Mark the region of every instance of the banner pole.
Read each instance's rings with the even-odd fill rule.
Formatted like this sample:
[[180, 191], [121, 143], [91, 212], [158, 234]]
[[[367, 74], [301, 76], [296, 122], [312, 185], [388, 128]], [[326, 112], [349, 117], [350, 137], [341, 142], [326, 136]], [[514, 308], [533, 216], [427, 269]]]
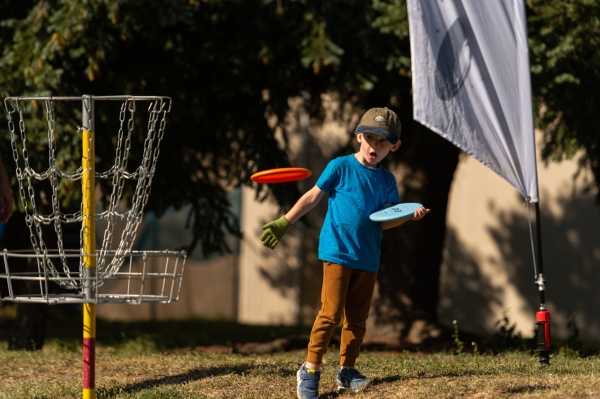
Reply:
[[[544, 275], [544, 270], [542, 250], [541, 227], [541, 219], [539, 201], [539, 196], [538, 200], [535, 204], [536, 246], [532, 240], [531, 244], [535, 249], [534, 268], [537, 263], [535, 275], [535, 283], [538, 287], [539, 305], [536, 315], [536, 350], [538, 354], [538, 359], [541, 365], [549, 365], [550, 361], [551, 343], [551, 335], [550, 324], [551, 322], [550, 313], [546, 306], [545, 284]], [[535, 260], [537, 257], [537, 262]]]

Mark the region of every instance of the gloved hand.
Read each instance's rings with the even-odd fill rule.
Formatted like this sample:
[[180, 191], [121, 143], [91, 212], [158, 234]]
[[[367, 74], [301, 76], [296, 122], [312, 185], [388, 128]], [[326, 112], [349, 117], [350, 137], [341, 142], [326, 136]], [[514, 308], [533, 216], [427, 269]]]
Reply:
[[264, 225], [262, 228], [263, 231], [260, 239], [265, 246], [273, 250], [286, 232], [289, 226], [289, 221], [283, 216], [280, 217]]

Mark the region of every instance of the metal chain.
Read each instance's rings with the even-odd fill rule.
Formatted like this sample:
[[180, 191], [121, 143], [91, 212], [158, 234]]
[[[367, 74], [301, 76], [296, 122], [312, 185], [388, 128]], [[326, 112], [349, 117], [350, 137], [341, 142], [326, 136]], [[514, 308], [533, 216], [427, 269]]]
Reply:
[[[9, 123], [9, 129], [11, 137], [11, 144], [13, 156], [16, 167], [16, 173], [19, 186], [19, 192], [21, 201], [25, 214], [25, 220], [30, 233], [30, 241], [35, 252], [45, 256], [36, 258], [38, 269], [42, 268], [47, 271], [54, 277], [59, 277], [60, 273], [56, 269], [47, 256], [48, 251], [44, 241], [41, 224], [35, 221], [39, 213], [36, 205], [35, 194], [32, 183], [32, 175], [28, 173], [24, 174], [22, 170], [32, 170], [29, 164], [29, 155], [27, 150], [26, 127], [23, 115], [23, 111], [18, 101], [15, 101], [10, 111], [7, 106], [8, 102], [5, 101]], [[60, 280], [60, 285], [69, 288], [76, 288], [78, 284], [72, 279]], [[12, 124], [12, 113], [17, 112], [19, 119], [19, 138], [15, 132], [14, 122]], [[21, 152], [23, 167], [22, 169], [17, 142], [18, 137], [21, 142]], [[25, 181], [27, 185], [27, 195], [24, 186]]]
[[[99, 251], [94, 255], [97, 256], [95, 286], [101, 286], [104, 280], [117, 272], [130, 252], [143, 218], [144, 209], [149, 197], [151, 184], [155, 172], [161, 144], [166, 128], [166, 120], [171, 108], [171, 100], [167, 98], [152, 98], [148, 107], [148, 122], [142, 157], [139, 165], [133, 173], [126, 170], [130, 154], [132, 138], [135, 128], [136, 97], [123, 98], [119, 115], [119, 122], [113, 166], [106, 171], [95, 174], [96, 178], [103, 179], [111, 178], [112, 190], [110, 194], [107, 209], [96, 214], [96, 218], [108, 220]], [[36, 254], [44, 256], [36, 257], [39, 269], [52, 275], [63, 287], [81, 289], [85, 280], [73, 278], [66, 259], [62, 224], [82, 222], [82, 209], [73, 213], [63, 213], [60, 208], [59, 193], [59, 179], [66, 179], [72, 181], [80, 180], [83, 173], [82, 166], [72, 173], [59, 170], [56, 163], [54, 98], [43, 98], [48, 129], [48, 170], [37, 173], [30, 165], [27, 147], [26, 128], [23, 110], [19, 102], [31, 100], [26, 98], [6, 98], [5, 102], [12, 152], [16, 167], [15, 171], [18, 180], [20, 201], [25, 212], [25, 218], [30, 234], [30, 240]], [[52, 189], [51, 203], [53, 212], [49, 215], [42, 215], [37, 207], [32, 180], [48, 181]], [[61, 275], [47, 255], [48, 251], [44, 239], [41, 226], [53, 224], [57, 239], [57, 245], [65, 277]], [[134, 180], [136, 183], [129, 210], [122, 212], [117, 209], [122, 200], [126, 180]], [[111, 249], [112, 245], [115, 219], [119, 219], [125, 223], [116, 251]], [[83, 256], [83, 226], [80, 230], [80, 255]], [[79, 270], [80, 275], [85, 277], [86, 270], [80, 261]], [[92, 124], [92, 112], [88, 112], [89, 117], [88, 126]], [[15, 124], [15, 114], [18, 114], [18, 134]]]
[[123, 230], [117, 251], [110, 264], [101, 272], [104, 278], [109, 277], [118, 271], [124, 257], [131, 248], [140, 225], [143, 218], [143, 212], [149, 196], [152, 178], [155, 171], [156, 163], [158, 152], [155, 147], [159, 147], [160, 140], [164, 134], [164, 130], [166, 122], [159, 125], [163, 132], [158, 134], [159, 140], [156, 140], [157, 133], [156, 126], [158, 118], [162, 111], [164, 120], [168, 114], [165, 112], [166, 102], [161, 99], [149, 103], [148, 112], [149, 116], [147, 133], [144, 144], [144, 148], [142, 160], [138, 169], [138, 179], [131, 206], [124, 230]]
[[[57, 176], [55, 172], [56, 168], [56, 162], [54, 144], [54, 132], [55, 128], [54, 107], [54, 103], [49, 100], [44, 100], [48, 129], [48, 149], [49, 169], [53, 172], [50, 176], [50, 180], [52, 191], [51, 199], [53, 215], [62, 216], [60, 209], [58, 197], [58, 185]], [[68, 281], [72, 282], [70, 271], [65, 255], [63, 237], [61, 218], [54, 218], [54, 224], [53, 222], [57, 240], [57, 245], [63, 269]], [[51, 259], [45, 257], [44, 262], [49, 266], [51, 270], [56, 271]], [[40, 224], [36, 222], [38, 226]]]
[[[117, 137], [117, 144], [115, 150], [115, 156], [114, 167], [117, 173], [113, 173], [112, 184], [112, 190], [108, 204], [108, 211], [110, 215], [115, 211], [122, 197], [124, 182], [122, 172], [126, 171], [127, 162], [129, 155], [131, 137], [134, 127], [135, 102], [126, 99], [121, 105], [119, 117], [120, 121]], [[113, 217], [107, 218], [107, 225], [105, 229], [101, 247], [97, 261], [97, 268], [101, 270], [105, 268], [104, 264], [106, 251], [112, 247]], [[127, 125], [127, 136], [122, 155], [121, 150], [124, 134], [123, 130], [127, 114], [129, 110], [130, 116]]]

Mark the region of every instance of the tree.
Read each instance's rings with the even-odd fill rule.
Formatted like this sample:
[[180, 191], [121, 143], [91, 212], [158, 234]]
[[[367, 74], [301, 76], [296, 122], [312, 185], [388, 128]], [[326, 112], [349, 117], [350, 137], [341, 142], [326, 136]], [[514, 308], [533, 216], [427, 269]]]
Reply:
[[[265, 117], [268, 112], [282, 115], [286, 97], [295, 92], [291, 84], [299, 74], [283, 65], [290, 56], [284, 51], [272, 51], [277, 45], [269, 35], [284, 28], [282, 18], [277, 17], [276, 6], [258, 7], [258, 2], [246, 2], [231, 6], [218, 2], [173, 2], [164, 4], [151, 1], [131, 2], [91, 1], [84, 3], [77, 1], [41, 1], [34, 4], [24, 19], [11, 19], [8, 24], [13, 30], [13, 41], [4, 51], [1, 63], [3, 94], [107, 94], [122, 93], [171, 95], [175, 104], [169, 123], [169, 130], [161, 149], [162, 154], [170, 154], [181, 162], [160, 161], [153, 185], [155, 195], [151, 196], [148, 207], [160, 214], [169, 206], [193, 205], [190, 216], [194, 237], [191, 247], [199, 240], [205, 253], [227, 250], [223, 238], [226, 233], [240, 234], [226, 196], [226, 189], [246, 182], [251, 171], [287, 163], [283, 148], [279, 148]], [[113, 147], [110, 137], [99, 135], [97, 145], [100, 150]], [[271, 93], [272, 100], [266, 100], [264, 91], [269, 89], [266, 79], [277, 83], [273, 86], [282, 93]], [[74, 135], [69, 145], [77, 148], [78, 144]], [[106, 120], [117, 115], [98, 115]]]
[[[160, 214], [169, 206], [193, 205], [190, 218], [195, 240], [199, 240], [205, 253], [226, 250], [223, 238], [226, 233], [239, 233], [225, 194], [228, 188], [247, 184], [249, 175], [256, 170], [287, 164], [285, 149], [280, 147], [273, 136], [279, 130], [285, 137], [284, 120], [290, 96], [303, 95], [309, 97], [313, 115], [318, 115], [320, 94], [333, 88], [351, 103], [366, 106], [374, 102], [386, 102], [397, 94], [388, 92], [388, 87], [395, 87], [396, 74], [381, 55], [395, 48], [394, 38], [369, 28], [375, 13], [365, 2], [331, 2], [320, 4], [302, 1], [286, 4], [270, 1], [251, 1], [232, 4], [220, 1], [198, 1], [163, 3], [148, 1], [124, 2], [93, 0], [87, 2], [46, 0], [32, 3], [18, 13], [7, 5], [3, 37], [12, 41], [4, 49], [0, 63], [2, 94], [102, 94], [125, 93], [171, 95], [175, 104], [161, 153], [173, 154], [180, 162], [160, 161], [153, 185], [153, 193], [147, 206]], [[275, 192], [282, 204], [289, 203], [298, 193]], [[114, 144], [106, 136], [98, 136], [98, 150], [109, 148]], [[78, 144], [74, 135], [66, 146], [77, 148]], [[359, 21], [359, 29], [346, 21]], [[78, 152], [68, 147], [65, 152], [71, 154]], [[98, 115], [105, 120], [115, 115]], [[9, 153], [5, 140], [4, 153]]]
[[594, 176], [595, 186], [587, 187], [600, 198], [600, 137], [597, 132], [600, 121], [600, 71], [597, 66], [600, 62], [600, 4], [592, 0], [581, 0], [569, 2], [528, 0], [528, 11], [529, 42], [533, 92], [536, 102], [537, 124], [544, 132], [543, 156], [547, 160], [571, 159], [578, 151], [583, 151], [584, 155], [580, 160], [580, 171], [590, 168]]
[[[285, 120], [289, 97], [304, 96], [313, 118], [320, 118], [320, 94], [334, 91], [352, 109], [364, 109], [374, 105], [389, 104], [398, 111], [405, 128], [404, 147], [390, 163], [401, 175], [405, 199], [418, 199], [436, 210], [422, 224], [386, 234], [382, 270], [382, 295], [377, 307], [376, 322], [383, 327], [402, 323], [400, 330], [392, 339], [403, 340], [417, 319], [436, 324], [441, 257], [444, 240], [447, 197], [458, 160], [458, 149], [412, 121], [408, 27], [405, 0], [346, 1], [334, 0], [323, 2], [267, 0], [228, 2], [217, 0], [191, 0], [178, 2], [89, 0], [42, 0], [35, 2], [0, 2], [4, 18], [0, 27], [0, 37], [5, 44], [0, 61], [0, 94], [112, 94], [119, 93], [171, 95], [175, 101], [148, 206], [159, 214], [170, 206], [192, 205], [190, 217], [194, 238], [190, 248], [199, 242], [204, 253], [226, 251], [225, 234], [240, 234], [226, 196], [227, 189], [248, 184], [250, 174], [259, 169], [287, 165]], [[532, 0], [528, 2], [534, 95], [541, 113], [538, 122], [546, 131], [545, 155], [549, 158], [571, 155], [582, 147], [600, 185], [599, 137], [592, 132], [599, 117], [597, 113], [599, 72], [594, 67], [598, 60], [598, 5], [592, 0], [569, 2]], [[283, 208], [298, 197], [298, 191], [273, 190]], [[389, 255], [392, 244], [407, 254], [400, 265]], [[100, 150], [113, 146], [109, 137], [99, 135], [97, 145]], [[0, 146], [4, 158], [10, 157], [5, 137]], [[428, 251], [417, 247], [427, 237]], [[66, 147], [78, 147], [74, 136]], [[274, 137], [283, 136], [283, 147]], [[115, 115], [98, 115], [107, 120]]]

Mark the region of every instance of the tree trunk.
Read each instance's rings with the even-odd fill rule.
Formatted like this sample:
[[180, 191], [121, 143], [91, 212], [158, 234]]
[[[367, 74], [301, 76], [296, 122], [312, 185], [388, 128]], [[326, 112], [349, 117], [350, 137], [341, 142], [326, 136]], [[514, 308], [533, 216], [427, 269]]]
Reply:
[[9, 339], [8, 350], [38, 350], [42, 349], [46, 335], [46, 321], [48, 313], [48, 305], [36, 303], [20, 303], [16, 305], [16, 319], [12, 329], [11, 335]]
[[[18, 303], [16, 306], [16, 318], [13, 322], [10, 334], [8, 345], [8, 350], [37, 350], [41, 349], [44, 343], [46, 331], [47, 305], [43, 304], [25, 303]], [[15, 213], [7, 223], [5, 235], [1, 246], [9, 250], [20, 250], [30, 248], [29, 232], [24, 219], [24, 215], [20, 213]], [[10, 265], [11, 271], [16, 271], [21, 272], [28, 271], [35, 272], [34, 262], [26, 259], [16, 259], [10, 258]], [[34, 292], [36, 282], [19, 282], [12, 287], [17, 295], [29, 294]], [[4, 286], [1, 289], [6, 290]]]
[[446, 230], [446, 216], [449, 192], [458, 161], [460, 151], [452, 144], [417, 123], [413, 123], [403, 138], [403, 147], [396, 155], [397, 166], [395, 170], [398, 179], [402, 202], [419, 202], [431, 209], [431, 213], [419, 222], [410, 222], [398, 228], [385, 231], [382, 249], [382, 263], [379, 276], [378, 292], [374, 299], [366, 343], [380, 343], [396, 346], [407, 346], [422, 344], [432, 338], [440, 337], [441, 331], [438, 325], [437, 309], [439, 301], [440, 273]]

